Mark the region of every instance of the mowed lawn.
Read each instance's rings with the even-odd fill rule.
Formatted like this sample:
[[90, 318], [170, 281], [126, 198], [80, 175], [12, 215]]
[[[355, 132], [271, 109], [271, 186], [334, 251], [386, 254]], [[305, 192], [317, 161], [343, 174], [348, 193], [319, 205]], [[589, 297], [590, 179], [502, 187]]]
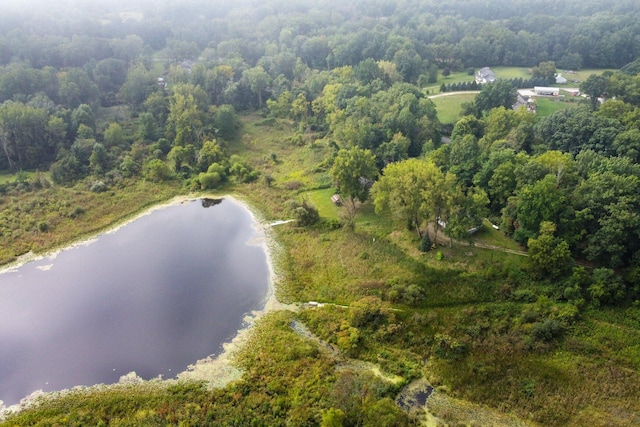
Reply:
[[[454, 124], [460, 117], [463, 103], [473, 101], [475, 97], [475, 93], [469, 93], [435, 97], [433, 94], [439, 93], [439, 87], [434, 86], [425, 89], [429, 91], [429, 95], [436, 106], [438, 113], [438, 118], [442, 124]], [[549, 98], [538, 97], [537, 102], [537, 113], [538, 117], [546, 117], [561, 109], [572, 108], [580, 105], [579, 100], [570, 98], [566, 95], [564, 99], [556, 100]], [[573, 88], [578, 87], [580, 83], [571, 82], [571, 80], [577, 80], [581, 82], [587, 79], [591, 74], [601, 74], [606, 71], [613, 71], [615, 70], [595, 69], [584, 69], [571, 74], [561, 70], [557, 70], [565, 76], [569, 80], [565, 85], [554, 85], [552, 86], [563, 88]], [[503, 79], [521, 78], [526, 79], [531, 78], [531, 69], [522, 67], [491, 67], [498, 78]], [[453, 73], [447, 78], [440, 76], [438, 80], [438, 84], [444, 83], [447, 84], [472, 80], [474, 76], [470, 76], [465, 72]]]
[[332, 202], [331, 198], [337, 191], [333, 188], [329, 188], [325, 189], [315, 190], [305, 192], [300, 195], [316, 207], [321, 218], [339, 220], [339, 207]]
[[444, 124], [454, 124], [461, 118], [462, 103], [473, 102], [477, 93], [471, 92], [468, 93], [461, 93], [444, 96], [439, 96], [432, 99], [436, 107], [439, 121]]
[[549, 98], [538, 97], [536, 100], [537, 107], [536, 109], [536, 113], [538, 117], [546, 117], [551, 115], [557, 111], [568, 108], [572, 108], [576, 107], [580, 105], [579, 99], [573, 99], [571, 102], [566, 100]]

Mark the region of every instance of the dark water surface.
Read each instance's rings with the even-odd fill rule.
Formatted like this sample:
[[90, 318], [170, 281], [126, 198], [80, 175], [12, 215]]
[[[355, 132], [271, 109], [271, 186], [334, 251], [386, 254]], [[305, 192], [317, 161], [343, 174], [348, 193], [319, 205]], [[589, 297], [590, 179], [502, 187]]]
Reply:
[[102, 235], [92, 243], [62, 251], [54, 258], [47, 258], [26, 264], [15, 271], [0, 274], [0, 399], [8, 406], [36, 390], [52, 391], [75, 386], [117, 382], [120, 376], [132, 371], [146, 379], [157, 377], [171, 378], [199, 359], [220, 352], [222, 343], [230, 340], [243, 325], [243, 318], [249, 311], [262, 308], [268, 291], [269, 269], [264, 248], [250, 242], [256, 235], [251, 215], [245, 208], [228, 200], [207, 208], [210, 203], [199, 200], [155, 210], [112, 233]]

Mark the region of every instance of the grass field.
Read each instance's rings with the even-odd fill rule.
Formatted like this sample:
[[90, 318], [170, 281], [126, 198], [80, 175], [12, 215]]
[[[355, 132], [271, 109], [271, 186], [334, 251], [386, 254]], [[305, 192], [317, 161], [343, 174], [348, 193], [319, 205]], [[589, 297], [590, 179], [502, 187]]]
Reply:
[[440, 122], [444, 124], [454, 124], [460, 117], [461, 110], [461, 105], [466, 102], [471, 102], [475, 99], [476, 93], [461, 93], [463, 94], [458, 94], [433, 98], [432, 100], [436, 106]]
[[573, 108], [581, 104], [574, 99], [571, 102], [563, 100], [557, 100], [549, 98], [543, 98], [541, 97], [536, 100], [537, 108], [536, 113], [538, 117], [545, 117], [551, 115], [557, 111], [568, 108]]
[[301, 194], [302, 197], [307, 199], [310, 202], [318, 209], [319, 214], [322, 219], [339, 220], [339, 207], [332, 202], [331, 197], [335, 194], [336, 190], [332, 188], [309, 191]]
[[[584, 69], [570, 73], [567, 71], [558, 69], [557, 71], [563, 75], [568, 81], [566, 85], [558, 85], [561, 87], [576, 87], [581, 82], [585, 81], [590, 75], [595, 74], [599, 75], [607, 71], [617, 71], [613, 69]], [[578, 80], [578, 83], [571, 81], [573, 80]]]

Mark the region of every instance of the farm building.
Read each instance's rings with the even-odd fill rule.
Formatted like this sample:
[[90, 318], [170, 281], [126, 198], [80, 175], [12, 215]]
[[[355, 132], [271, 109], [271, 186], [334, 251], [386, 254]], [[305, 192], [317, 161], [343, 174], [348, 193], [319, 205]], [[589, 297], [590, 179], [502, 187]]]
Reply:
[[549, 87], [545, 87], [535, 86], [534, 89], [535, 94], [539, 96], [559, 96], [560, 89], [559, 88]]
[[557, 73], [555, 77], [555, 83], [558, 84], [565, 84], [567, 83], [567, 79], [566, 78], [561, 75], [563, 74]]

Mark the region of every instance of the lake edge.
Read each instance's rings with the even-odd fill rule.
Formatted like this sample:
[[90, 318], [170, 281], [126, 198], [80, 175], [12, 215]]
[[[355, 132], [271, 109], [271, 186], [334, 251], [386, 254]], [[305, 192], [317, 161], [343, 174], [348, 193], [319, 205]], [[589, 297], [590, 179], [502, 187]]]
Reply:
[[207, 198], [227, 200], [246, 210], [250, 217], [255, 236], [246, 244], [261, 247], [264, 253], [268, 270], [267, 289], [259, 310], [254, 310], [243, 318], [244, 326], [239, 329], [230, 340], [221, 344], [223, 350], [214, 356], [210, 355], [194, 362], [174, 377], [165, 379], [160, 376], [146, 380], [140, 377], [134, 372], [121, 376], [118, 382], [106, 384], [82, 385], [60, 390], [46, 392], [37, 390], [26, 396], [17, 404], [6, 406], [0, 400], [0, 423], [7, 416], [48, 400], [52, 400], [70, 393], [88, 393], [123, 387], [131, 387], [142, 389], [150, 387], [166, 387], [179, 382], [192, 381], [205, 381], [209, 388], [221, 388], [232, 382], [241, 378], [243, 372], [233, 364], [233, 356], [245, 343], [257, 320], [269, 312], [283, 309], [296, 311], [296, 306], [280, 303], [276, 297], [276, 272], [273, 254], [279, 252], [280, 248], [269, 232], [270, 225], [245, 201], [232, 195], [194, 194], [176, 196], [164, 202], [143, 208], [138, 212], [116, 221], [98, 232], [85, 236], [81, 236], [76, 240], [39, 254], [30, 252], [21, 256], [14, 262], [0, 266], [0, 274], [12, 271], [28, 263], [55, 256], [63, 251], [90, 244], [103, 235], [114, 233], [123, 227], [157, 210]]

